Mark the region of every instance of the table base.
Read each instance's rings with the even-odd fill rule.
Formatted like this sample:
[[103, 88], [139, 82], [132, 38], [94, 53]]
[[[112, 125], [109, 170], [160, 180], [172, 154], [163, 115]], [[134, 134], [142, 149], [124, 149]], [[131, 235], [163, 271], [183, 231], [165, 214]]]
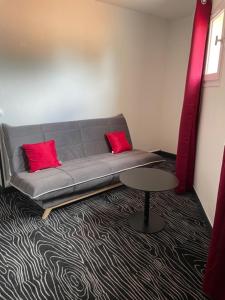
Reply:
[[163, 218], [158, 215], [150, 210], [149, 213], [149, 221], [147, 222], [148, 223], [144, 222], [144, 212], [140, 212], [130, 216], [128, 220], [129, 225], [135, 229], [136, 231], [144, 233], [155, 233], [160, 231], [164, 228], [166, 224]]

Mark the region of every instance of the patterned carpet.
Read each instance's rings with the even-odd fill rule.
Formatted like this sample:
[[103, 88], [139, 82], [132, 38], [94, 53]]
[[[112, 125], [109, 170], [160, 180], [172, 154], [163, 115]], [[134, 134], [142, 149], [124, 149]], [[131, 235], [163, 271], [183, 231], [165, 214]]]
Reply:
[[[132, 213], [142, 210], [144, 193], [122, 187], [78, 203], [53, 211], [47, 221], [42, 221], [40, 208], [30, 205], [16, 192], [9, 192], [1, 196], [0, 207], [0, 300], [37, 300], [48, 299], [67, 300], [71, 299], [128, 300], [140, 300], [144, 299], [159, 300], [192, 300], [200, 300], [205, 299], [201, 292], [201, 284], [203, 272], [206, 261], [210, 232], [210, 227], [196, 196], [191, 193], [179, 196], [173, 192], [157, 193], [152, 200], [152, 208], [163, 216], [167, 223], [165, 230], [157, 234], [147, 235], [135, 232], [127, 223], [127, 219]], [[175, 165], [171, 162], [165, 162], [155, 167], [173, 171]]]

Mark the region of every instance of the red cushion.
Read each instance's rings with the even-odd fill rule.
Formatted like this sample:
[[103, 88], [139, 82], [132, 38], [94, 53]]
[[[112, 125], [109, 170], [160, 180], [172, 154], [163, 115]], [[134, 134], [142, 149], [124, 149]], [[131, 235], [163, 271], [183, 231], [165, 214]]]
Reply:
[[114, 154], [132, 150], [132, 146], [129, 143], [126, 137], [126, 136], [125, 132], [121, 131], [114, 131], [116, 132], [112, 132], [106, 133], [106, 136], [110, 144], [112, 151]]
[[30, 172], [34, 172], [38, 170], [49, 168], [52, 168], [60, 166], [61, 164], [58, 160], [55, 145], [55, 140], [51, 140], [49, 141], [33, 144], [25, 144], [21, 146], [24, 150], [28, 159], [29, 169]]

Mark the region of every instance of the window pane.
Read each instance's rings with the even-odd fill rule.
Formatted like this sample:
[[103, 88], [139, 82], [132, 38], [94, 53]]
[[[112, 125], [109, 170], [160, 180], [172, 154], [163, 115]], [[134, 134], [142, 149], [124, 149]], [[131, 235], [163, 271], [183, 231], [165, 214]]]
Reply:
[[208, 53], [206, 68], [206, 74], [213, 74], [218, 72], [220, 57], [221, 46], [221, 42], [219, 41], [222, 37], [223, 30], [224, 12], [224, 11], [214, 18], [211, 23], [211, 29], [209, 38]]

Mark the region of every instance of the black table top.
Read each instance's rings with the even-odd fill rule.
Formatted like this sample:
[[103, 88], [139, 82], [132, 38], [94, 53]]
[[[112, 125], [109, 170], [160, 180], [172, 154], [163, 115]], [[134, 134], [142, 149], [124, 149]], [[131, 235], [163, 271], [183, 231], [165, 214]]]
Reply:
[[171, 173], [162, 170], [151, 168], [138, 168], [130, 170], [124, 172], [120, 174], [120, 181], [125, 185], [131, 188], [144, 191], [147, 192], [154, 192], [165, 191], [173, 189], [177, 187], [178, 183], [178, 179]]

